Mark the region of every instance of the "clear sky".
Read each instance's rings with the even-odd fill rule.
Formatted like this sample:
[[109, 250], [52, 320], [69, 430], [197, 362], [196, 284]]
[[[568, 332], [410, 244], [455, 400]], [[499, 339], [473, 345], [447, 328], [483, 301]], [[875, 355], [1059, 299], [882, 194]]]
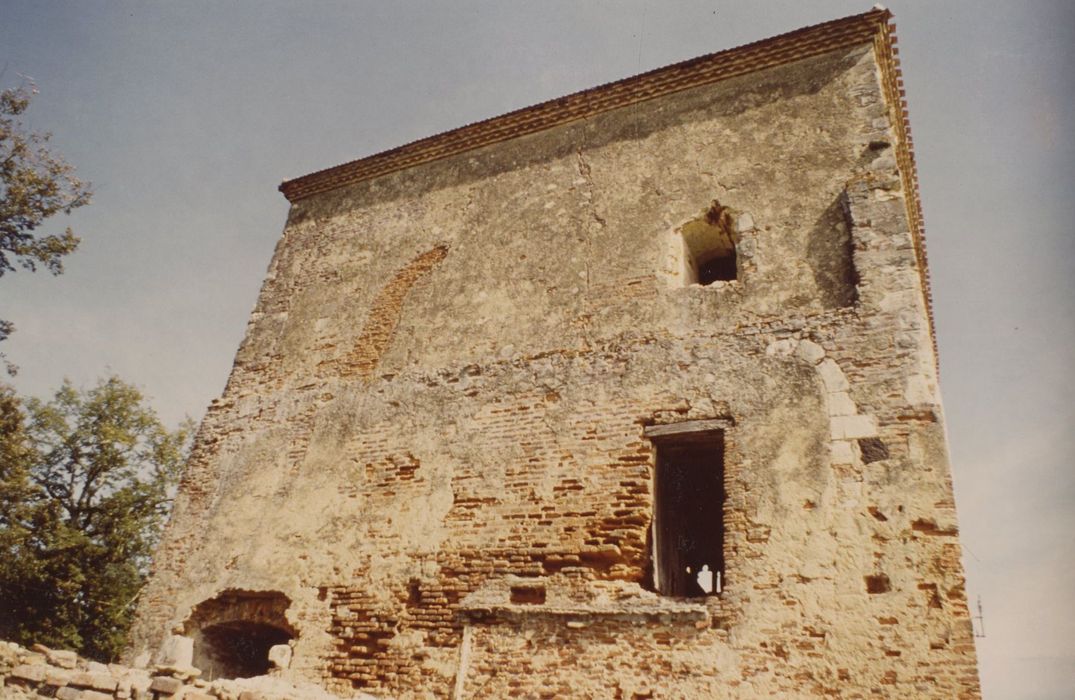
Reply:
[[[2, 348], [22, 369], [14, 384], [24, 394], [45, 395], [66, 377], [83, 386], [111, 372], [139, 385], [168, 423], [200, 415], [221, 391], [288, 209], [278, 182], [486, 117], [676, 61], [869, 9], [868, 1], [731, 2], [727, 0], [369, 2], [57, 2], [0, 0], [0, 87], [30, 75], [41, 90], [27, 117], [32, 128], [54, 131], [54, 144], [96, 188], [95, 202], [69, 219], [84, 241], [60, 278], [17, 272], [0, 278], [0, 317], [15, 322], [18, 331]], [[984, 601], [986, 636], [978, 642], [986, 698], [1070, 698], [1075, 687], [1075, 287], [1075, 2], [893, 2], [922, 188], [945, 401], [970, 597]]]

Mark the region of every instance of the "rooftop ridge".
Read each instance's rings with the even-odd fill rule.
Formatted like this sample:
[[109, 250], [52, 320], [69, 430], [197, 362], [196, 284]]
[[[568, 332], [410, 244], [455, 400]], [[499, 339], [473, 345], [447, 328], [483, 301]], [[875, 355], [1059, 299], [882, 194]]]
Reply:
[[384, 151], [283, 182], [278, 188], [290, 202], [423, 163], [433, 161], [506, 140], [534, 133], [676, 92], [799, 60], [845, 47], [869, 42], [882, 33], [891, 14], [888, 10], [874, 9], [869, 12], [808, 27], [722, 51], [697, 57], [543, 102], [427, 137]]

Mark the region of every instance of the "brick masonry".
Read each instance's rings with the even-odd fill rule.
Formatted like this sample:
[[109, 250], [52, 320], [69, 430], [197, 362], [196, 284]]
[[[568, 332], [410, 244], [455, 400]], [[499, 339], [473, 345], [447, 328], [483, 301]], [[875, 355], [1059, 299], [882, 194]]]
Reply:
[[[132, 656], [155, 649], [167, 632], [189, 630], [196, 607], [231, 590], [281, 594], [294, 652], [288, 674], [343, 694], [357, 690], [401, 697], [726, 697], [791, 696], [976, 698], [980, 693], [962, 569], [928, 308], [913, 172], [887, 54], [871, 34], [860, 41], [720, 79], [296, 198], [224, 394], [207, 412], [139, 613]], [[688, 421], [723, 421], [725, 588], [720, 596], [677, 600], [652, 593], [654, 447], [646, 428]], [[726, 208], [735, 227], [738, 279], [706, 286], [685, 284], [682, 231], [716, 201]]]

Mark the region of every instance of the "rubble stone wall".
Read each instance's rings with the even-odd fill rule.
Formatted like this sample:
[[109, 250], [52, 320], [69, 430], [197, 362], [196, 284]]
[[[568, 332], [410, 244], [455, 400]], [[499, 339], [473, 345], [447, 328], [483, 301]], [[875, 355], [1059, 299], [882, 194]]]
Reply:
[[[207, 412], [140, 610], [132, 655], [155, 649], [164, 634], [183, 629], [196, 606], [227, 591], [278, 592], [291, 601], [285, 616], [295, 635], [291, 672], [339, 693], [360, 689], [406, 697], [704, 697], [795, 696], [978, 697], [979, 691], [961, 564], [941, 405], [922, 282], [893, 149], [896, 137], [871, 44], [861, 45], [678, 93], [299, 200], [293, 206], [225, 391]], [[651, 592], [654, 449], [646, 427], [696, 420], [722, 421], [725, 428], [724, 591], [706, 599], [669, 599]], [[739, 278], [706, 286], [685, 284], [682, 230], [715, 208], [733, 222]], [[542, 589], [543, 603], [512, 602], [511, 580]]]
[[[280, 677], [266, 676], [246, 679], [209, 681], [202, 678], [199, 670], [189, 666], [158, 666], [148, 669], [115, 664], [105, 664], [86, 659], [69, 650], [54, 650], [39, 644], [27, 649], [11, 642], [0, 641], [0, 698], [7, 700], [39, 700], [44, 697], [66, 700], [332, 700], [336, 697], [309, 683], [292, 683]], [[374, 700], [370, 696], [357, 692], [353, 700]]]

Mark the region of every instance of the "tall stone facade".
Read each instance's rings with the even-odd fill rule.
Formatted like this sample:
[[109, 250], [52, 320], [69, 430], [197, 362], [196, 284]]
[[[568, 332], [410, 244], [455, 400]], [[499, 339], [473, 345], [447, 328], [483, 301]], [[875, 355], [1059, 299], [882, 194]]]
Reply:
[[257, 674], [274, 644], [290, 646], [287, 674], [333, 690], [405, 697], [581, 697], [650, 698], [792, 696], [973, 698], [980, 694], [963, 577], [933, 341], [927, 272], [913, 160], [889, 13], [876, 10], [622, 80], [284, 183], [291, 210], [224, 394], [207, 412], [140, 610], [132, 653], [154, 650], [168, 632], [194, 637], [195, 661], [208, 676]]

